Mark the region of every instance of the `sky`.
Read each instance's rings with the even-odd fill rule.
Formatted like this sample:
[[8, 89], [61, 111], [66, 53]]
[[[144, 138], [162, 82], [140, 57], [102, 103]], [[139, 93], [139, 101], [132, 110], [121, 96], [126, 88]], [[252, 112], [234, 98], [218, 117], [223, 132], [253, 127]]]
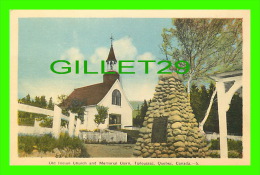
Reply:
[[[127, 63], [124, 65], [133, 65], [134, 69], [125, 69], [125, 71], [136, 71], [135, 75], [125, 74], [121, 74], [121, 82], [124, 90], [127, 96], [130, 101], [140, 101], [151, 99], [153, 95], [155, 86], [158, 80], [157, 72], [160, 67], [155, 63], [150, 63], [149, 68], [149, 74], [144, 74], [144, 63], [137, 62], [137, 60], [154, 60], [158, 61], [165, 58], [160, 49], [162, 41], [161, 35], [163, 28], [168, 28], [172, 27], [171, 19], [149, 18], [53, 18], [19, 18], [19, 39], [18, 58], [19, 62], [18, 75], [18, 98], [25, 97], [28, 93], [32, 97], [45, 95], [47, 99], [51, 97], [57, 102], [57, 96], [63, 94], [68, 95], [76, 88], [102, 82], [102, 77], [100, 65], [101, 60], [106, 60], [109, 52], [111, 40], [110, 41], [111, 33], [114, 39], [113, 44], [114, 50], [117, 60], [134, 60], [134, 63]], [[72, 73], [67, 74], [55, 74], [50, 69], [51, 63], [57, 60], [68, 60], [71, 64]], [[83, 60], [88, 60], [88, 71], [96, 71], [100, 73], [92, 75], [83, 73]], [[80, 73], [75, 75], [75, 62], [78, 59], [80, 63]], [[58, 68], [66, 65], [58, 64], [54, 68]]]

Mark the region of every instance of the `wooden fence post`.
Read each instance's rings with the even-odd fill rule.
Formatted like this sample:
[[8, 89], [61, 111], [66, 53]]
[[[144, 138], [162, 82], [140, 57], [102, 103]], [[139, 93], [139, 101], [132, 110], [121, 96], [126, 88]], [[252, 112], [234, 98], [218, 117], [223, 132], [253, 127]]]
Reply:
[[61, 108], [59, 108], [56, 104], [54, 107], [53, 125], [52, 129], [53, 131], [53, 135], [55, 138], [59, 138], [60, 132], [61, 122], [61, 118], [62, 112]]
[[77, 136], [79, 136], [79, 132], [81, 121], [78, 117], [76, 123], [75, 136], [79, 137]]
[[75, 120], [75, 114], [70, 112], [69, 123], [69, 136], [72, 137], [74, 136], [74, 130], [75, 126], [74, 128]]

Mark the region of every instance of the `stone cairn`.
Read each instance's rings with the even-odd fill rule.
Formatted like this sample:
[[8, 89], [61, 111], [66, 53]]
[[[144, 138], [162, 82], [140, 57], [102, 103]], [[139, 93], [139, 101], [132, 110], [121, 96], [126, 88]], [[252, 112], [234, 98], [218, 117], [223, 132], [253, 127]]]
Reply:
[[[140, 128], [140, 136], [137, 141], [133, 152], [134, 156], [138, 157], [165, 158], [203, 158], [208, 156], [208, 147], [205, 136], [202, 132], [198, 127], [197, 121], [195, 118], [183, 84], [179, 79], [177, 73], [172, 73], [174, 74], [160, 75], [158, 84], [155, 89], [155, 93], [151, 103], [150, 104], [143, 123], [144, 127]], [[165, 127], [165, 140], [162, 142], [154, 141], [153, 137], [157, 134], [158, 138], [158, 132], [156, 134], [156, 129], [154, 125], [154, 121], [161, 117], [166, 118]], [[159, 126], [159, 130], [162, 129], [163, 126]]]

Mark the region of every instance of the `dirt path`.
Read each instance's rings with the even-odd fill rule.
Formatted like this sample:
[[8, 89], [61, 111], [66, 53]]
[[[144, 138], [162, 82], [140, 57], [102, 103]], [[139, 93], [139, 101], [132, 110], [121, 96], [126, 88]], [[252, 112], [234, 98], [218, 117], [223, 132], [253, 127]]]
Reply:
[[91, 158], [92, 157], [133, 157], [132, 152], [133, 154], [133, 149], [135, 145], [136, 144], [86, 144], [86, 147], [87, 151]]

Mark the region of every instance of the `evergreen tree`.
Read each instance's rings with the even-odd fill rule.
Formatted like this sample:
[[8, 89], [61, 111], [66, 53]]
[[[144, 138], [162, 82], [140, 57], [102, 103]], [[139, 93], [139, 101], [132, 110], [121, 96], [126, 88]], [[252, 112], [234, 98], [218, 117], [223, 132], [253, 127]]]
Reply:
[[[217, 94], [214, 98], [212, 106], [210, 111], [209, 116], [206, 122], [204, 127], [205, 129], [205, 131], [210, 132], [214, 132], [219, 133], [219, 124], [218, 113], [218, 109]], [[215, 85], [212, 83], [211, 83], [208, 90], [208, 94], [209, 98], [208, 103], [215, 89]]]
[[141, 107], [140, 112], [136, 117], [133, 122], [134, 122], [134, 125], [141, 127], [143, 126], [144, 118], [146, 115], [146, 113], [148, 109], [148, 105], [146, 100], [144, 100], [144, 102]]
[[210, 97], [206, 88], [203, 84], [200, 88], [200, 106], [201, 104], [198, 118], [198, 121], [202, 121], [204, 117], [207, 110], [210, 99], [209, 99]]
[[201, 115], [200, 111], [201, 105], [201, 98], [200, 93], [198, 88], [194, 83], [191, 87], [191, 91], [190, 98], [191, 105], [196, 119], [198, 120], [196, 121], [200, 121], [201, 117], [200, 115]]
[[54, 110], [54, 104], [52, 100], [52, 97], [50, 97], [47, 108], [48, 109]]
[[25, 104], [30, 104], [31, 102], [30, 95], [28, 93], [27, 96], [25, 98]]
[[40, 107], [43, 108], [47, 108], [47, 102], [45, 96], [41, 96], [40, 99]]
[[239, 95], [238, 93], [235, 93], [231, 101], [230, 107], [227, 113], [227, 117], [228, 133], [238, 135], [242, 135], [242, 107], [243, 109], [242, 99]]
[[[201, 86], [199, 89], [196, 85], [192, 85], [191, 90], [191, 105], [196, 118], [200, 123], [205, 114], [205, 110], [206, 110], [213, 92], [214, 92], [215, 88], [215, 84], [211, 83], [208, 89], [204, 86]], [[229, 134], [242, 135], [242, 99], [237, 92], [233, 97], [231, 102], [229, 111], [227, 113], [227, 122], [228, 132]], [[219, 133], [219, 126], [218, 109], [217, 94], [214, 98], [212, 106], [207, 120], [204, 126], [204, 131], [207, 132], [214, 132]]]
[[42, 106], [41, 105], [41, 102], [40, 97], [36, 96], [33, 104], [31, 105], [38, 107]]

